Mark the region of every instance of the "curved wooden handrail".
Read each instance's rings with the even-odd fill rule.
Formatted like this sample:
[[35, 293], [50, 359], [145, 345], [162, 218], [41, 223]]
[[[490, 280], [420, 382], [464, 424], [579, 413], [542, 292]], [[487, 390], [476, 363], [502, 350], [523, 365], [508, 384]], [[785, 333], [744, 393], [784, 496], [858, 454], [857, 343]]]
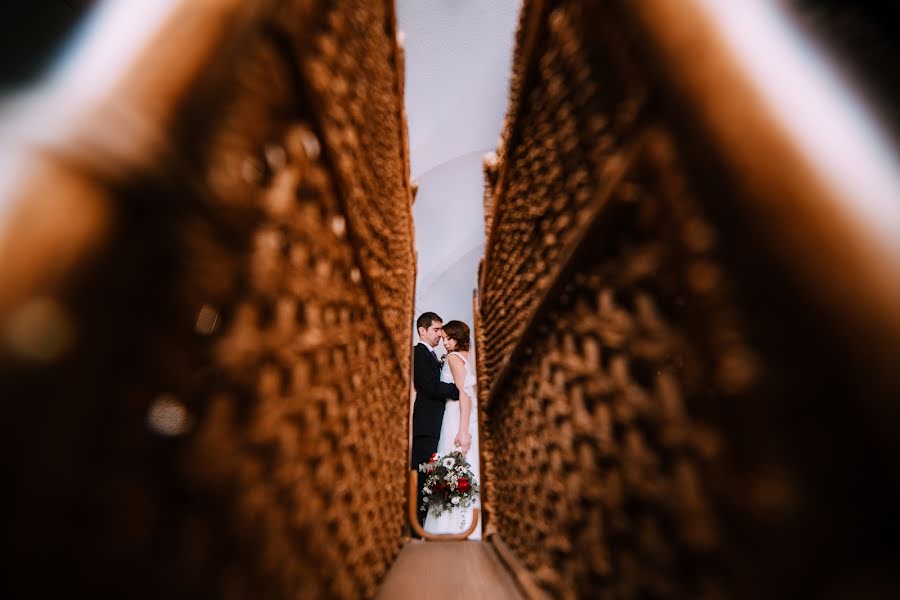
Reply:
[[[775, 3], [720, 3], [697, 0], [675, 3], [658, 0], [642, 0], [629, 5], [645, 33], [648, 48], [652, 48], [673, 88], [692, 106], [697, 127], [706, 130], [742, 193], [734, 195], [748, 220], [810, 293], [810, 299], [835, 316], [832, 321], [855, 351], [866, 352], [867, 369], [880, 364], [888, 379], [896, 380], [897, 354], [900, 344], [900, 213], [896, 201], [900, 193], [900, 158], [878, 132], [879, 124], [859, 95], [841, 85], [841, 76]], [[804, 118], [771, 77], [773, 65], [760, 62], [756, 39], [768, 39], [766, 45], [778, 49], [778, 81], [793, 81], [790, 97], [807, 99], [821, 111], [815, 120]]]
[[426, 532], [419, 522], [417, 515], [418, 504], [417, 500], [418, 492], [418, 471], [410, 470], [409, 483], [409, 495], [408, 514], [411, 526], [414, 532], [424, 540], [443, 541], [464, 541], [476, 530], [479, 520], [479, 508], [473, 508], [472, 517], [472, 522], [466, 531], [456, 534], [433, 534]]
[[[270, 0], [255, 3], [227, 0], [220, 2], [179, 1], [128, 6], [121, 3], [100, 3], [92, 17], [91, 33], [70, 48], [65, 64], [15, 100], [6, 101], [0, 114], [0, 143], [4, 164], [16, 165], [0, 173], [0, 204], [5, 205], [0, 225], [0, 322], [5, 320], [31, 298], [55, 292], [103, 242], [111, 229], [116, 202], [105, 182], [123, 180], [135, 171], [153, 171], [165, 156], [176, 152], [176, 124], [194, 122], [191, 117], [220, 94], [221, 81], [236, 52], [256, 30], [275, 3]], [[125, 43], [122, 31], [130, 32]]]

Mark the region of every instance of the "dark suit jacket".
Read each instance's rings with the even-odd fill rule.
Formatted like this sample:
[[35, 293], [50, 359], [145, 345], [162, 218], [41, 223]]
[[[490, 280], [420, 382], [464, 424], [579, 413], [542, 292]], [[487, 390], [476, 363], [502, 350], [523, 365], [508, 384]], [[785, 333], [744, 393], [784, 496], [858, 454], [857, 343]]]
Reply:
[[414, 365], [414, 386], [416, 390], [416, 396], [413, 414], [413, 437], [428, 437], [439, 438], [442, 423], [445, 404], [448, 399], [459, 400], [459, 391], [455, 384], [440, 381], [441, 366], [434, 356], [425, 344], [420, 343], [415, 346], [413, 357]]

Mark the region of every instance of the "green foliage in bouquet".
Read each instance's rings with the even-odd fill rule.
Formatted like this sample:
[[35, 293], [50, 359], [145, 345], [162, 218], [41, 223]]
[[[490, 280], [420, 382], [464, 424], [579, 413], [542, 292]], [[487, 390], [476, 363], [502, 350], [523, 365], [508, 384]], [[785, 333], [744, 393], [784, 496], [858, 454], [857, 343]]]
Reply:
[[454, 451], [442, 456], [434, 453], [428, 461], [419, 465], [419, 471], [426, 474], [426, 478], [424, 486], [424, 499], [421, 511], [430, 510], [434, 516], [439, 516], [446, 510], [456, 507], [469, 507], [476, 501], [479, 491], [479, 485], [471, 470], [471, 466], [462, 452]]

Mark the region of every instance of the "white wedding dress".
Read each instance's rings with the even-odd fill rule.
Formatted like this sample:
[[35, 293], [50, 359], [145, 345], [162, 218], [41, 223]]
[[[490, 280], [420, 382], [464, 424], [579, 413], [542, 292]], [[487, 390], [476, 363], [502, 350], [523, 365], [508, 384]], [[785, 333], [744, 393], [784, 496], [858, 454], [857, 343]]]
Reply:
[[[476, 378], [474, 368], [468, 360], [457, 352], [450, 352], [441, 373], [441, 382], [454, 383], [449, 365], [449, 355], [457, 355], [465, 364], [467, 376], [464, 385], [464, 391], [473, 400], [469, 423], [469, 431], [472, 437], [471, 444], [466, 456], [476, 480], [481, 487], [482, 483], [480, 473], [477, 416]], [[468, 529], [472, 521], [472, 508], [479, 507], [480, 514], [480, 497], [471, 507], [456, 507], [444, 512], [439, 516], [435, 516], [429, 511], [426, 517], [424, 528], [429, 533], [438, 534], [459, 533]], [[454, 445], [454, 439], [458, 433], [460, 420], [460, 403], [455, 400], [448, 400], [445, 406], [437, 453], [443, 455], [458, 449]], [[476, 529], [467, 539], [474, 540], [481, 539], [481, 519], [479, 513], [479, 523]]]

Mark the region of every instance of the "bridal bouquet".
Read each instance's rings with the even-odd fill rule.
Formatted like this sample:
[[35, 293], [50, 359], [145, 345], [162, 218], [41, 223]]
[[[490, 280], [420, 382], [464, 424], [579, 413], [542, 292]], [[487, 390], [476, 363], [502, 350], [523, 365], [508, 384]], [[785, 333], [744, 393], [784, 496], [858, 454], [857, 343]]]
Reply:
[[456, 507], [469, 507], [476, 501], [479, 491], [479, 485], [474, 476], [464, 454], [458, 451], [454, 451], [442, 456], [435, 453], [427, 462], [420, 465], [418, 470], [426, 474], [426, 478], [424, 486], [424, 501], [420, 510], [425, 511], [430, 508], [434, 516], [439, 516], [446, 510]]

